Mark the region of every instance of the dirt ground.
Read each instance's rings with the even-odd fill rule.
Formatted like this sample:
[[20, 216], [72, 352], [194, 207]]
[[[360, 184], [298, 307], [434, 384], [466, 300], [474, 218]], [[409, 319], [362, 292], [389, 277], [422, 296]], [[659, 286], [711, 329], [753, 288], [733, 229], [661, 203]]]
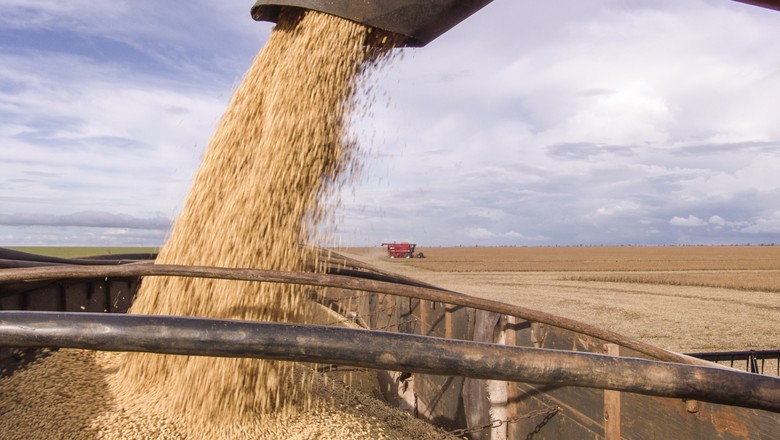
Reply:
[[[468, 249], [456, 248], [452, 251], [417, 249], [430, 256], [424, 260], [389, 260], [384, 247], [341, 250], [344, 254], [381, 268], [460, 292], [540, 310], [589, 323], [673, 351], [687, 353], [691, 352], [780, 349], [780, 332], [777, 325], [780, 318], [780, 292], [754, 291], [718, 288], [618, 282], [576, 281], [567, 280], [575, 271], [550, 271], [506, 270], [506, 263], [501, 271], [489, 271], [488, 262], [476, 271], [465, 271], [456, 261], [483, 258], [490, 260], [488, 248], [475, 248], [470, 254]], [[635, 262], [642, 259], [642, 248], [636, 248], [618, 259]], [[599, 271], [578, 271], [577, 276], [604, 273]], [[507, 254], [505, 248], [493, 248], [497, 254]], [[434, 258], [442, 258], [442, 263], [438, 269]], [[457, 266], [459, 271], [441, 270]], [[635, 267], [632, 273], [641, 273], [640, 267]], [[766, 254], [759, 259], [766, 264]], [[508, 256], [504, 255], [501, 259], [505, 264]], [[583, 254], [574, 258], [584, 259]], [[719, 264], [710, 263], [715, 269]]]

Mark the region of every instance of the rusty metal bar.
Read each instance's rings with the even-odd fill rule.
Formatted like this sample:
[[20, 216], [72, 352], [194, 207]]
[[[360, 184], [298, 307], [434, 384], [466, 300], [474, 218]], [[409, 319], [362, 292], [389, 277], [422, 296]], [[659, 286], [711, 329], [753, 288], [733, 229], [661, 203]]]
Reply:
[[0, 270], [0, 282], [25, 281], [72, 278], [170, 276], [195, 277], [308, 285], [387, 293], [412, 298], [441, 302], [513, 316], [527, 320], [551, 325], [601, 339], [605, 341], [617, 344], [662, 361], [708, 366], [714, 366], [710, 362], [665, 350], [620, 334], [571, 319], [535, 310], [446, 290], [404, 285], [387, 282], [335, 275], [250, 269], [221, 268], [196, 266], [162, 265], [147, 263], [140, 263], [118, 266], [75, 266], [43, 267]]
[[122, 254], [105, 255], [77, 258], [64, 258], [41, 255], [0, 247], [0, 269], [7, 268], [13, 268], [34, 267], [58, 265], [99, 265], [126, 264], [141, 261], [147, 261], [156, 258], [156, 254], [152, 253], [144, 253]]
[[5, 312], [0, 312], [0, 346], [19, 347], [52, 347], [120, 351], [137, 351], [184, 355], [259, 358], [341, 365], [428, 374], [465, 376], [475, 378], [597, 388], [664, 397], [696, 400], [780, 412], [780, 379], [730, 370], [659, 362], [633, 358], [620, 358], [597, 354], [516, 347], [395, 333], [324, 326], [236, 321], [184, 317], [52, 312]]

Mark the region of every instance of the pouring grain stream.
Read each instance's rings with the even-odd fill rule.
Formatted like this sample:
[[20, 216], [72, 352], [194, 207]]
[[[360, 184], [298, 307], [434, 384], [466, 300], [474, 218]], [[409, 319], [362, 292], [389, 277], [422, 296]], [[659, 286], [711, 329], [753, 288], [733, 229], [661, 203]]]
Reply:
[[[362, 73], [388, 52], [363, 42], [382, 43], [384, 36], [361, 25], [320, 13], [283, 11], [267, 45], [256, 58], [216, 130], [179, 219], [157, 261], [163, 263], [298, 270], [317, 266], [313, 256], [299, 245], [316, 235], [318, 223], [328, 215], [328, 195], [344, 180], [355, 163], [356, 146], [347, 139], [347, 120]], [[334, 438], [443, 438], [440, 430], [300, 365], [256, 360], [61, 350], [0, 381], [0, 429], [4, 438], [29, 440], [57, 438], [79, 439], [216, 438], [288, 439]], [[146, 278], [131, 311], [140, 314], [169, 314], [249, 320], [305, 321], [311, 305], [302, 290], [280, 285], [180, 278]]]
[[[300, 245], [314, 235], [319, 220], [325, 215], [325, 198], [340, 180], [354, 158], [354, 147], [347, 139], [346, 117], [363, 67], [376, 59], [377, 50], [364, 45], [372, 30], [362, 25], [321, 13], [284, 10], [266, 46], [255, 59], [214, 134], [183, 209], [168, 240], [158, 256], [157, 263], [230, 267], [248, 267], [292, 271], [303, 270], [314, 263]], [[288, 383], [289, 363], [240, 359], [175, 356], [136, 353], [128, 355], [119, 373], [120, 394], [146, 394], [151, 390], [164, 399], [157, 399], [169, 413], [187, 414], [193, 424], [216, 419], [224, 424], [240, 423], [243, 418], [284, 408], [288, 400], [301, 403], [307, 392], [305, 385]], [[246, 320], [305, 321], [302, 289], [291, 286], [205, 279], [157, 278], [145, 280], [130, 313], [196, 316]]]

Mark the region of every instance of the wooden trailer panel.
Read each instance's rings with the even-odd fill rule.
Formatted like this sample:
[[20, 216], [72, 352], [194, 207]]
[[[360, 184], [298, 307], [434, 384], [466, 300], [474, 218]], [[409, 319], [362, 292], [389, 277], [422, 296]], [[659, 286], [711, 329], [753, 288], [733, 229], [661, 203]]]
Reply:
[[[766, 411], [595, 389], [500, 382], [421, 374], [408, 376], [396, 371], [377, 371], [385, 396], [390, 403], [451, 430], [459, 429], [471, 439], [567, 439], [571, 438], [618, 439], [684, 438], [698, 439], [777, 439], [780, 415]], [[374, 329], [521, 346], [648, 358], [632, 351], [593, 337], [548, 325], [475, 309], [378, 293], [329, 289], [320, 297], [346, 319]], [[28, 291], [16, 285], [0, 291], [0, 308], [5, 310], [36, 309], [108, 312], [124, 312], [131, 301], [139, 280], [102, 278], [82, 281], [28, 284]], [[26, 352], [0, 348], [0, 358], [19, 363], [25, 358]], [[503, 401], [495, 396], [504, 394]], [[495, 394], [488, 396], [488, 388]]]
[[[770, 412], [702, 402], [687, 402], [682, 400], [613, 391], [573, 387], [557, 387], [529, 384], [513, 384], [512, 388], [516, 388], [517, 408], [515, 414], [529, 413], [552, 406], [558, 406], [562, 409], [559, 414], [546, 421], [543, 428], [532, 420], [522, 420], [510, 426], [507, 439], [519, 439], [539, 428], [534, 438], [549, 439], [583, 438], [648, 440], [661, 438], [710, 439], [734, 440], [739, 439], [775, 439], [780, 433], [780, 416]], [[569, 349], [642, 358], [650, 358], [627, 348], [605, 343], [598, 339], [548, 325], [543, 348]], [[529, 326], [517, 332], [517, 345], [533, 346], [532, 337]]]
[[[607, 390], [573, 387], [560, 387], [522, 383], [507, 383], [507, 419], [501, 436], [492, 438], [523, 439], [528, 438], [558, 440], [565, 439], [644, 439], [667, 438], [716, 439], [776, 439], [780, 417], [772, 413], [728, 406], [653, 397]], [[437, 337], [492, 342], [502, 339], [505, 343], [519, 346], [576, 351], [645, 358], [649, 357], [590, 336], [547, 325], [468, 308], [451, 306], [439, 302], [402, 298], [393, 301], [389, 295], [378, 295], [370, 307], [370, 316], [375, 317], [371, 327]], [[398, 384], [390, 384], [386, 393], [393, 396], [399, 407], [406, 408], [420, 417], [448, 429], [467, 429], [491, 423], [491, 405], [488, 398], [487, 381], [452, 377], [417, 374], [405, 383], [406, 391], [401, 393]], [[491, 432], [490, 428], [467, 433], [470, 439], [491, 439]], [[385, 381], [397, 381], [398, 374], [384, 373]], [[390, 307], [398, 308], [397, 314], [387, 312]], [[406, 394], [406, 400], [397, 397]]]

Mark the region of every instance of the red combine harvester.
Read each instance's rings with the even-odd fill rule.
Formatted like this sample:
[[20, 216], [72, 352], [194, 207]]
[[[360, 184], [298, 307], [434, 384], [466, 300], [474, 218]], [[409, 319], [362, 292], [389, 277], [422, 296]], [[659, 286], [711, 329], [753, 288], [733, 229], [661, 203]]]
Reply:
[[407, 243], [382, 243], [382, 246], [387, 246], [388, 255], [390, 259], [399, 258], [425, 258], [423, 253], [421, 252], [415, 255], [414, 253], [416, 244]]

